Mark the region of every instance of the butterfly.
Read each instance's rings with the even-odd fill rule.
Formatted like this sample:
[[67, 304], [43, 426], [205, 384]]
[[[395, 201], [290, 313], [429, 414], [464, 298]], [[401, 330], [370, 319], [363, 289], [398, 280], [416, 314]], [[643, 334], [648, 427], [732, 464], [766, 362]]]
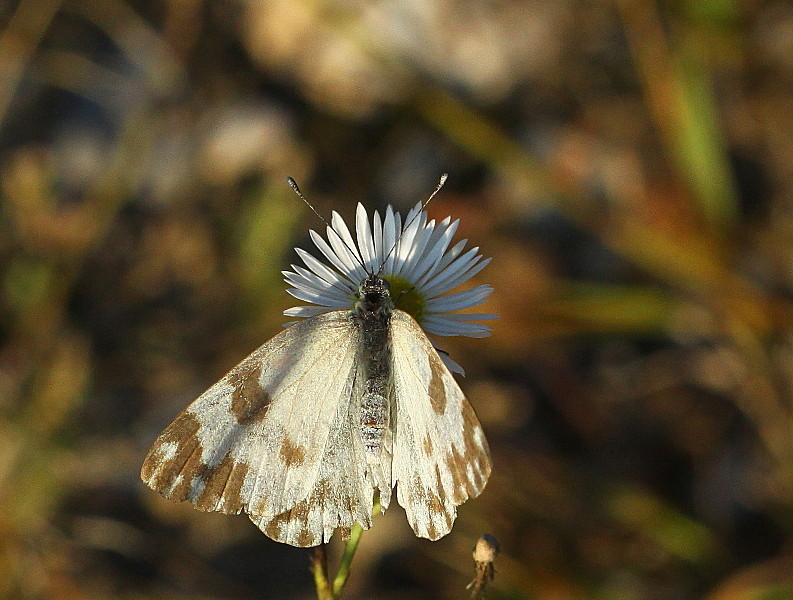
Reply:
[[[419, 206], [409, 214], [404, 228], [389, 206], [382, 224], [377, 213], [370, 228], [365, 210], [359, 205], [357, 246], [339, 216], [334, 213], [334, 227], [327, 227], [330, 245], [314, 240], [336, 271], [301, 253], [309, 270], [294, 266], [286, 279], [296, 286], [290, 293], [325, 306], [293, 308], [291, 314], [303, 317], [258, 348], [182, 411], [154, 442], [140, 470], [143, 481], [167, 499], [190, 502], [199, 510], [236, 514], [243, 512], [272, 540], [304, 548], [328, 542], [337, 529], [344, 539], [355, 524], [371, 528], [375, 493], [384, 512], [394, 493], [416, 535], [433, 541], [451, 532], [458, 505], [482, 492], [492, 469], [487, 441], [476, 415], [444, 361], [414, 317], [396, 306], [409, 290], [425, 290], [429, 327], [482, 336], [483, 327], [428, 309], [477, 302], [490, 293], [489, 285], [450, 295], [438, 295], [438, 278], [445, 274], [448, 283], [467, 278], [487, 264], [475, 252], [463, 254], [461, 244], [447, 251], [454, 228], [447, 219], [436, 228]], [[405, 291], [404, 280], [417, 282]], [[335, 302], [347, 308], [330, 311]], [[488, 319], [493, 315], [464, 315]]]

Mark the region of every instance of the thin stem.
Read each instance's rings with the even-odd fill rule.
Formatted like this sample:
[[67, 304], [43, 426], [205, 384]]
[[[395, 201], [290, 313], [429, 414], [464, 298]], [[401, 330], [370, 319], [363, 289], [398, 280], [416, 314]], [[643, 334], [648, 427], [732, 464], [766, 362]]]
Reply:
[[[350, 567], [359, 543], [364, 530], [362, 526], [357, 524], [352, 527], [349, 538], [346, 544], [336, 575], [333, 580], [332, 589], [332, 599], [339, 598], [349, 576]], [[375, 499], [373, 507], [373, 516], [381, 511], [379, 497]]]
[[364, 529], [358, 523], [351, 528], [350, 537], [345, 546], [344, 552], [332, 585], [332, 596], [334, 599], [339, 597], [346, 583], [349, 576], [350, 566], [356, 551]]
[[328, 582], [327, 575], [327, 554], [325, 544], [321, 544], [314, 549], [311, 561], [311, 570], [314, 578], [317, 600], [333, 600], [334, 596], [331, 592]]

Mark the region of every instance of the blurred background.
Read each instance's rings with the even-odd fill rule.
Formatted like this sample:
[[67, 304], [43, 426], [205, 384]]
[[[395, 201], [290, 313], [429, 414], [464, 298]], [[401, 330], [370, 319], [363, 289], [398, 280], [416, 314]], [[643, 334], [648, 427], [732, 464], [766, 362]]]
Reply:
[[[783, 0], [346, 1], [342, 0], [5, 0], [0, 12], [0, 597], [24, 599], [313, 598], [308, 551], [271, 542], [244, 517], [205, 514], [161, 498], [139, 481], [140, 464], [153, 439], [181, 408], [280, 328], [291, 305], [279, 272], [297, 260], [293, 246], [309, 248], [308, 228], [324, 228], [284, 183], [291, 174], [324, 216], [335, 210], [349, 220], [358, 201], [373, 210], [391, 203], [402, 212], [429, 194], [443, 171], [451, 177], [428, 210], [432, 218], [461, 218], [459, 234], [494, 260], [471, 284], [490, 283], [496, 290], [483, 312], [500, 313], [491, 338], [439, 340], [468, 373], [461, 383], [489, 435], [495, 467], [484, 495], [463, 505], [453, 533], [436, 543], [415, 539], [396, 505], [364, 535], [346, 595], [351, 598], [463, 598], [475, 571], [470, 550], [485, 531], [502, 542], [492, 599], [793, 599], [793, 7]], [[335, 566], [341, 546], [334, 542], [329, 550]]]

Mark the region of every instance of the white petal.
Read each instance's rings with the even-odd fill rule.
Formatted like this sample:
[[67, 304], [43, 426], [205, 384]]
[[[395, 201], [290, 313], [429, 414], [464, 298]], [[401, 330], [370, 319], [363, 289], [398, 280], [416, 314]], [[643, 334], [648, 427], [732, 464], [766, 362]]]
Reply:
[[[453, 277], [444, 282], [444, 287], [451, 290], [457, 287], [466, 281], [472, 278], [491, 262], [492, 258], [487, 258], [480, 262], [472, 261], [466, 268], [462, 270]], [[482, 257], [479, 255], [476, 260], [479, 261]]]
[[[289, 271], [282, 271], [282, 275], [284, 276], [284, 280], [291, 285], [298, 287], [315, 286], [321, 285], [321, 282], [314, 276], [308, 277], [297, 272]], [[292, 268], [296, 271], [301, 268], [292, 264]]]
[[454, 331], [454, 335], [460, 335], [468, 337], [480, 338], [489, 337], [492, 331], [492, 330], [489, 326], [477, 323], [454, 322], [452, 325], [450, 321], [447, 325], [449, 330]]
[[440, 357], [442, 361], [449, 370], [454, 373], [458, 373], [463, 376], [465, 376], [465, 372], [463, 368], [450, 357], [449, 354], [444, 351], [440, 350], [436, 348]]
[[358, 243], [358, 249], [360, 253], [367, 270], [371, 271], [376, 268], [375, 261], [375, 249], [372, 237], [372, 230], [369, 223], [366, 211], [362, 204], [358, 203], [356, 211], [356, 235]]
[[442, 315], [444, 319], [455, 321], [467, 321], [490, 320], [499, 318], [499, 315], [487, 313], [434, 313], [427, 311], [427, 317], [431, 316]]
[[446, 336], [455, 336], [460, 335], [460, 329], [457, 323], [451, 322], [439, 317], [435, 318], [425, 318], [422, 322], [422, 327], [428, 332], [435, 335]]
[[[332, 230], [336, 232], [345, 248], [347, 250], [359, 259], [361, 258], [357, 254], [357, 250], [355, 246], [355, 242], [352, 237], [343, 218], [335, 211], [332, 212], [331, 220]], [[329, 240], [332, 244], [332, 237], [329, 237]]]
[[456, 257], [460, 255], [467, 241], [466, 239], [465, 239], [458, 242], [450, 249], [445, 252], [438, 263], [433, 269], [429, 271], [416, 283], [417, 287], [422, 287], [426, 284], [431, 282], [437, 274], [442, 272]]
[[287, 293], [296, 298], [303, 301], [324, 306], [339, 306], [339, 300], [327, 294], [298, 288], [287, 288]]
[[[294, 266], [296, 274], [311, 280], [310, 285], [317, 289], [328, 290], [345, 298], [349, 298], [355, 291], [355, 290], [351, 282], [345, 279], [339, 279], [330, 286], [322, 280], [317, 277], [312, 273], [303, 268], [298, 266]], [[301, 287], [299, 284], [297, 287]]]
[[[341, 233], [334, 228], [327, 228], [328, 241], [339, 259], [343, 265], [342, 272], [349, 276], [353, 281], [361, 281], [366, 275], [365, 271], [362, 266], [362, 262], [358, 254], [348, 230], [345, 225]], [[332, 218], [337, 218], [341, 220], [340, 216], [334, 212]]]
[[415, 276], [416, 268], [423, 263], [426, 257], [425, 253], [432, 236], [435, 225], [433, 221], [426, 223], [426, 215], [423, 213], [420, 225], [412, 242], [409, 254], [407, 259], [401, 270], [401, 275], [409, 281], [414, 281], [418, 278]]
[[294, 273], [289, 273], [290, 277], [285, 277], [286, 282], [295, 288], [304, 290], [308, 292], [320, 293], [324, 293], [337, 298], [340, 300], [343, 298], [349, 298], [352, 294], [347, 290], [343, 291], [328, 285], [323, 285], [317, 281], [311, 280], [310, 282], [306, 282], [302, 277]]
[[455, 221], [453, 225], [449, 225], [450, 218], [448, 217], [439, 225], [437, 230], [433, 231], [427, 243], [424, 255], [416, 265], [411, 276], [413, 281], [420, 282], [426, 275], [429, 279], [442, 259], [445, 251], [455, 232], [460, 220]]
[[309, 318], [332, 310], [328, 307], [311, 305], [313, 306], [302, 306], [292, 307], [282, 312], [286, 316], [294, 317]]
[[394, 259], [393, 254], [395, 250], [394, 246], [396, 238], [396, 225], [394, 212], [390, 205], [386, 209], [384, 223], [383, 221], [382, 249], [384, 256], [383, 258], [385, 263], [382, 268], [382, 273], [393, 273], [393, 267]]
[[466, 238], [459, 241], [450, 249], [444, 253], [444, 257], [439, 266], [439, 269], [442, 270], [462, 253], [468, 241]]
[[436, 335], [449, 336], [458, 336], [463, 335], [469, 337], [483, 338], [489, 336], [491, 332], [491, 328], [489, 326], [477, 323], [471, 323], [451, 321], [441, 316], [426, 316], [422, 321], [421, 326], [428, 332]]
[[300, 248], [295, 248], [296, 252], [308, 268], [319, 280], [321, 286], [323, 282], [327, 286], [336, 286], [343, 290], [346, 286], [340, 277], [338, 273], [330, 269], [325, 265], [310, 254]]
[[483, 284], [470, 289], [434, 298], [427, 301], [426, 308], [427, 312], [446, 312], [454, 310], [458, 310], [482, 304], [493, 291], [489, 285]]
[[378, 211], [374, 211], [373, 220], [373, 239], [375, 248], [376, 268], [376, 272], [380, 272], [383, 266], [384, 257], [383, 250], [383, 225]]
[[320, 251], [343, 276], [350, 278], [350, 275], [345, 264], [336, 253], [320, 235], [311, 229], [309, 233], [312, 240], [315, 245]]
[[448, 281], [452, 280], [467, 268], [471, 262], [478, 261], [480, 257], [477, 256], [478, 248], [473, 248], [442, 269], [429, 281], [423, 286], [422, 291], [429, 296], [435, 296], [453, 288], [448, 285]]
[[408, 269], [412, 261], [416, 259], [419, 248], [417, 243], [419, 234], [426, 222], [426, 213], [417, 213], [413, 209], [406, 218], [405, 227], [397, 243], [397, 248], [395, 252], [396, 258], [393, 274], [403, 276]]

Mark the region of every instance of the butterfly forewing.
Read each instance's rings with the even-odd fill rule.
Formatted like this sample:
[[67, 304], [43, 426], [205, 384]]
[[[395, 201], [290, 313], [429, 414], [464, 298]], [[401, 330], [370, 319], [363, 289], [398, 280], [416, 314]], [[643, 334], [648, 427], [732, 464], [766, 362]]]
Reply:
[[489, 450], [484, 434], [473, 409], [449, 371], [416, 321], [405, 312], [395, 309], [391, 321], [395, 410], [393, 464], [393, 479], [397, 486], [397, 500], [404, 509], [416, 535], [434, 540], [449, 533], [456, 515], [456, 507], [470, 497], [475, 497], [483, 490], [491, 470]]
[[165, 430], [154, 443], [142, 466], [141, 476], [148, 485], [169, 499], [191, 501], [198, 509], [228, 513], [246, 512], [254, 523], [272, 539], [297, 546], [311, 546], [328, 541], [335, 528], [349, 529], [356, 522], [369, 527], [372, 507], [372, 492], [356, 450], [360, 442], [354, 411], [360, 334], [347, 311], [334, 311], [299, 322], [265, 343], [191, 404]]

